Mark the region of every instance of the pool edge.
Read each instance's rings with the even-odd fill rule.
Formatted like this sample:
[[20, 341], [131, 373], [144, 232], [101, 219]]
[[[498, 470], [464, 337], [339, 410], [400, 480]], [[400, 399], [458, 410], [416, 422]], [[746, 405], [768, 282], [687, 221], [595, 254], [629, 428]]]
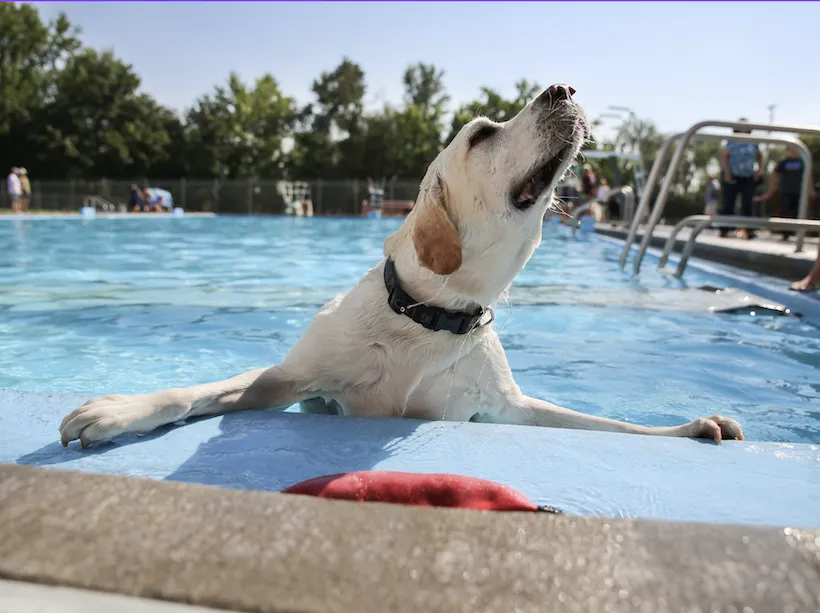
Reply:
[[723, 610], [732, 609], [817, 611], [820, 599], [820, 531], [676, 523], [430, 509], [318, 500], [304, 497], [0, 464], [0, 577], [24, 582], [65, 586], [232, 610], [321, 612], [408, 611], [459, 611], [468, 603], [470, 611], [570, 610], [572, 602], [602, 610], [608, 605], [624, 611]]
[[[693, 268], [707, 274], [721, 278], [727, 283], [738, 289], [754, 293], [760, 296], [788, 306], [795, 312], [801, 314], [804, 320], [816, 327], [820, 327], [820, 300], [804, 293], [788, 290], [789, 282], [760, 271], [745, 268], [739, 268], [730, 264], [700, 257], [691, 257], [688, 263], [688, 268]], [[623, 247], [624, 239], [613, 234], [598, 232], [594, 235], [600, 240]], [[652, 265], [658, 263], [662, 251], [656, 247], [648, 247], [646, 254], [652, 261]], [[669, 255], [667, 268], [674, 266], [680, 260], [680, 253], [674, 252]], [[633, 246], [629, 253], [633, 255], [637, 247]], [[680, 280], [685, 283], [685, 276]]]

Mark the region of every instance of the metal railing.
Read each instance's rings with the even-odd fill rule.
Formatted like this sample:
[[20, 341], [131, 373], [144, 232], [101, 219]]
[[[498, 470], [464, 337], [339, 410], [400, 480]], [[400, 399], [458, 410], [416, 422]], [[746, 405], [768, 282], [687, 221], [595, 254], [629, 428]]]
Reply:
[[106, 211], [115, 211], [115, 208], [114, 204], [103, 198], [97, 195], [84, 196], [83, 203], [83, 207], [89, 207]]
[[[629, 185], [616, 188], [609, 194], [609, 200], [618, 196], [623, 196], [623, 208], [621, 211], [621, 216], [620, 223], [631, 224], [635, 211], [635, 191]], [[607, 220], [611, 222], [615, 220]]]
[[717, 216], [693, 215], [683, 219], [674, 226], [665, 244], [659, 263], [659, 269], [663, 269], [674, 246], [678, 233], [685, 227], [693, 227], [692, 231], [682, 251], [679, 263], [674, 275], [678, 277], [682, 275], [693, 252], [699, 234], [708, 227], [739, 227], [761, 229], [796, 231], [820, 231], [820, 221], [779, 218], [753, 218], [742, 216]]
[[[225, 179], [204, 179], [147, 177], [139, 183], [170, 191], [175, 206], [182, 208], [187, 212], [212, 212], [220, 214], [285, 214], [286, 204], [276, 189], [277, 181], [286, 177], [278, 176], [270, 178]], [[96, 195], [118, 206], [129, 202], [132, 180], [100, 179], [77, 179], [54, 180], [50, 179], [31, 179], [32, 199], [29, 209], [42, 211], [75, 211], [81, 206], [85, 195]], [[357, 217], [361, 215], [361, 202], [367, 186], [365, 181], [353, 179], [316, 179], [309, 182], [315, 216], [350, 216]], [[420, 181], [416, 178], [388, 181], [385, 186], [385, 200], [416, 200]], [[0, 209], [12, 207], [9, 197], [4, 190], [0, 190]]]
[[[666, 140], [658, 151], [624, 246], [619, 262], [624, 268], [628, 254], [635, 239], [640, 221], [646, 212], [651, 194], [658, 180], [667, 150], [673, 141], [678, 141], [674, 154], [665, 175], [637, 254], [634, 263], [634, 273], [639, 274], [641, 262], [650, 243], [652, 235], [662, 216], [675, 175], [688, 145], [692, 139], [721, 140], [762, 143], [787, 143], [797, 146], [803, 153], [808, 149], [794, 138], [734, 134], [726, 135], [712, 135], [696, 134], [700, 130], [707, 127], [718, 127], [749, 130], [763, 130], [771, 132], [778, 132], [820, 135], [820, 127], [777, 125], [711, 120], [706, 120], [693, 125], [686, 132], [674, 135]], [[801, 194], [800, 209], [798, 215], [802, 214], [804, 219], [808, 211], [808, 196], [809, 188], [805, 188]], [[804, 172], [804, 186], [810, 186], [811, 176], [807, 168]], [[798, 235], [796, 253], [802, 250], [803, 236], [802, 232]]]

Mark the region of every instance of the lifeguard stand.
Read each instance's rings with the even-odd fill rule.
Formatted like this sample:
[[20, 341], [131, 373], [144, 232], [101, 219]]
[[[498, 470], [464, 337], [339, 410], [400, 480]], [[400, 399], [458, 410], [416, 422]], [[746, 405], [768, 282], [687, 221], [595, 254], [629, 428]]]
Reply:
[[285, 202], [285, 214], [288, 215], [313, 217], [313, 207], [311, 194], [309, 184], [306, 182], [277, 181], [277, 190]]
[[384, 187], [386, 180], [384, 179], [375, 184], [372, 179], [368, 179], [368, 199], [362, 202], [362, 215], [371, 219], [381, 219], [384, 206]]

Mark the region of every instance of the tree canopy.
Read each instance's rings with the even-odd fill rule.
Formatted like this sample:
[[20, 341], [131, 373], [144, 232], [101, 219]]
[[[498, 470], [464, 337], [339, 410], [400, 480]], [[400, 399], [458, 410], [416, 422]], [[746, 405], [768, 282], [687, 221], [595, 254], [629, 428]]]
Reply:
[[[187, 109], [171, 110], [141, 89], [141, 77], [112, 51], [84, 47], [78, 31], [63, 14], [47, 23], [32, 4], [6, 2], [0, 5], [0, 154], [6, 168], [22, 164], [39, 179], [134, 179], [139, 177], [213, 179], [273, 178], [342, 180], [380, 177], [418, 180], [439, 150], [472, 118], [481, 114], [499, 122], [511, 118], [541, 90], [540, 85], [522, 78], [515, 85], [515, 92], [510, 100], [493, 88], [481, 87], [475, 100], [453, 108], [444, 82], [445, 72], [432, 64], [418, 63], [407, 67], [400, 79], [405, 93], [399, 105], [384, 104], [378, 109], [366, 109], [367, 81], [362, 67], [348, 57], [313, 80], [311, 100], [298, 101], [284, 93], [274, 75], [266, 74], [247, 84], [235, 72], [201, 96]], [[716, 144], [699, 143], [685, 161], [676, 182], [679, 193], [689, 191], [697, 174], [718, 158]], [[651, 122], [634, 121], [623, 141], [640, 149], [647, 169], [664, 137]], [[612, 148], [611, 144], [593, 142], [590, 148]], [[606, 177], [609, 170], [599, 163], [598, 171]], [[810, 142], [816, 155], [820, 153], [816, 140]]]

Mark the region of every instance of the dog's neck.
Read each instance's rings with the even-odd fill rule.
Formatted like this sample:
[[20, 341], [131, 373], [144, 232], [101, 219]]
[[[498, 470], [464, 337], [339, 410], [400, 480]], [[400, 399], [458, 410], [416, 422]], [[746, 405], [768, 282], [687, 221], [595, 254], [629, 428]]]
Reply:
[[501, 293], [494, 295], [486, 292], [476, 291], [482, 283], [470, 284], [467, 279], [466, 271], [460, 270], [448, 276], [438, 275], [420, 266], [413, 245], [399, 247], [392, 255], [403, 289], [421, 303], [453, 311], [464, 311], [469, 312], [493, 306]]

